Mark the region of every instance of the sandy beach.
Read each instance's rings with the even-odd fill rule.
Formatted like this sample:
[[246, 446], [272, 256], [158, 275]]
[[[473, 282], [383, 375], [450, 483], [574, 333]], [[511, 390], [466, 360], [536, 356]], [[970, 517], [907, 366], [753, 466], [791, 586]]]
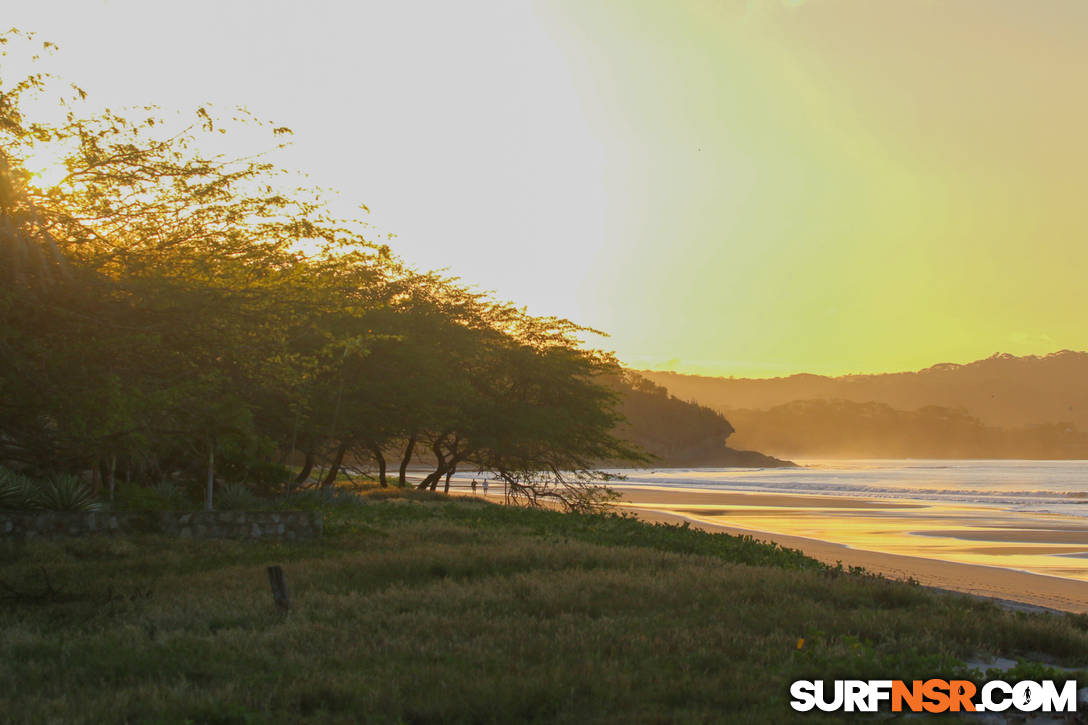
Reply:
[[[618, 506], [648, 521], [687, 522], [706, 530], [751, 536], [801, 550], [820, 561], [856, 566], [897, 579], [913, 578], [923, 585], [1069, 612], [1088, 613], [1088, 581], [1077, 579], [1084, 559], [1075, 555], [1088, 549], [1088, 528], [1058, 521], [1041, 529], [1011, 531], [1006, 528], [962, 530], [950, 524], [969, 512], [950, 510], [935, 513], [927, 507], [909, 503], [881, 502], [833, 497], [618, 487], [622, 499]], [[855, 542], [869, 541], [881, 547], [910, 546], [923, 552], [930, 543], [959, 539], [965, 546], [945, 549], [950, 557], [990, 561], [999, 556], [1013, 564], [1042, 557], [1076, 563], [1066, 570], [1071, 576], [1051, 576], [1012, 568], [860, 548]], [[890, 514], [899, 522], [921, 526], [922, 519], [913, 520], [915, 509], [944, 524], [938, 529], [908, 532], [910, 536], [864, 536], [858, 533], [886, 526]], [[819, 520], [822, 526], [834, 514], [847, 514], [838, 527], [848, 545], [797, 534], [814, 529], [811, 522]], [[970, 546], [969, 542], [992, 542], [993, 546]]]

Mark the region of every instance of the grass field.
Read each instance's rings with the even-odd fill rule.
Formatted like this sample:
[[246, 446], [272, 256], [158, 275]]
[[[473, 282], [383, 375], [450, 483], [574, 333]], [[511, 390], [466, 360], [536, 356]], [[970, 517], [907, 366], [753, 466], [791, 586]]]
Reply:
[[[54, 540], [3, 550], [0, 573], [0, 720], [11, 723], [576, 722], [781, 722], [797, 718], [788, 708], [788, 684], [798, 678], [925, 678], [941, 675], [981, 676], [964, 666], [965, 659], [997, 655], [1026, 660], [1018, 671], [1033, 679], [1048, 673], [1039, 663], [1088, 666], [1088, 617], [1012, 613], [990, 603], [824, 567], [798, 553], [747, 540], [678, 527], [652, 526], [629, 519], [513, 509], [471, 500], [384, 494], [343, 498], [326, 512], [326, 538], [310, 543], [199, 542], [159, 538]], [[264, 568], [282, 564], [291, 590], [294, 611], [282, 616], [273, 606]]]

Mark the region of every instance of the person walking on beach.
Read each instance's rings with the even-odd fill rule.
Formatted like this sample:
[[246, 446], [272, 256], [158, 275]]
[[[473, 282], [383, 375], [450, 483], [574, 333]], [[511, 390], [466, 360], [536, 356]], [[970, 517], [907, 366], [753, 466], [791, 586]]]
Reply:
[[483, 494], [486, 497], [488, 493], [489, 483], [487, 479], [486, 479], [482, 482]]
[[471, 487], [473, 495], [475, 495], [477, 491], [477, 479], [473, 478], [471, 483]]

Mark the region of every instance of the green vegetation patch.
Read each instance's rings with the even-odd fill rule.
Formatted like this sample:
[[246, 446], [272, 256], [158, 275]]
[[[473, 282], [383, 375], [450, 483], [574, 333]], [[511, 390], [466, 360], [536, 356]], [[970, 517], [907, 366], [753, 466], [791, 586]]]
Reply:
[[[787, 685], [797, 678], [920, 678], [971, 673], [963, 663], [969, 657], [996, 655], [1074, 667], [1088, 665], [1088, 628], [1083, 617], [1017, 614], [980, 600], [932, 593], [920, 587], [825, 567], [795, 551], [725, 535], [610, 516], [564, 514], [431, 496], [430, 500], [344, 500], [327, 509], [327, 535], [322, 541], [301, 543], [195, 542], [154, 537], [40, 542], [6, 553], [0, 568], [0, 690], [9, 722], [256, 723], [331, 722], [778, 722], [790, 719]], [[282, 564], [292, 594], [293, 612], [281, 616], [273, 606], [264, 567]]]

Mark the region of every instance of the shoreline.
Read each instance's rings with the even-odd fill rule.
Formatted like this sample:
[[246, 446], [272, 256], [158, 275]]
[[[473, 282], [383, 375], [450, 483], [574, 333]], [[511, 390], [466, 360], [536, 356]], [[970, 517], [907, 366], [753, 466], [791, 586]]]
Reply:
[[683, 523], [708, 531], [751, 537], [802, 551], [813, 558], [830, 565], [857, 566], [892, 579], [904, 580], [913, 579], [925, 587], [995, 600], [999, 604], [1019, 609], [1039, 608], [1063, 612], [1088, 613], [1088, 582], [1016, 569], [868, 550], [820, 539], [707, 521], [671, 509], [675, 507], [695, 508], [700, 505], [698, 499], [706, 496], [725, 500], [726, 496], [735, 504], [744, 499], [750, 505], [783, 505], [785, 496], [776, 501], [759, 495], [740, 493], [654, 490], [650, 501], [632, 501], [633, 495], [641, 489], [616, 487], [621, 495], [617, 508], [631, 513], [648, 522]]

